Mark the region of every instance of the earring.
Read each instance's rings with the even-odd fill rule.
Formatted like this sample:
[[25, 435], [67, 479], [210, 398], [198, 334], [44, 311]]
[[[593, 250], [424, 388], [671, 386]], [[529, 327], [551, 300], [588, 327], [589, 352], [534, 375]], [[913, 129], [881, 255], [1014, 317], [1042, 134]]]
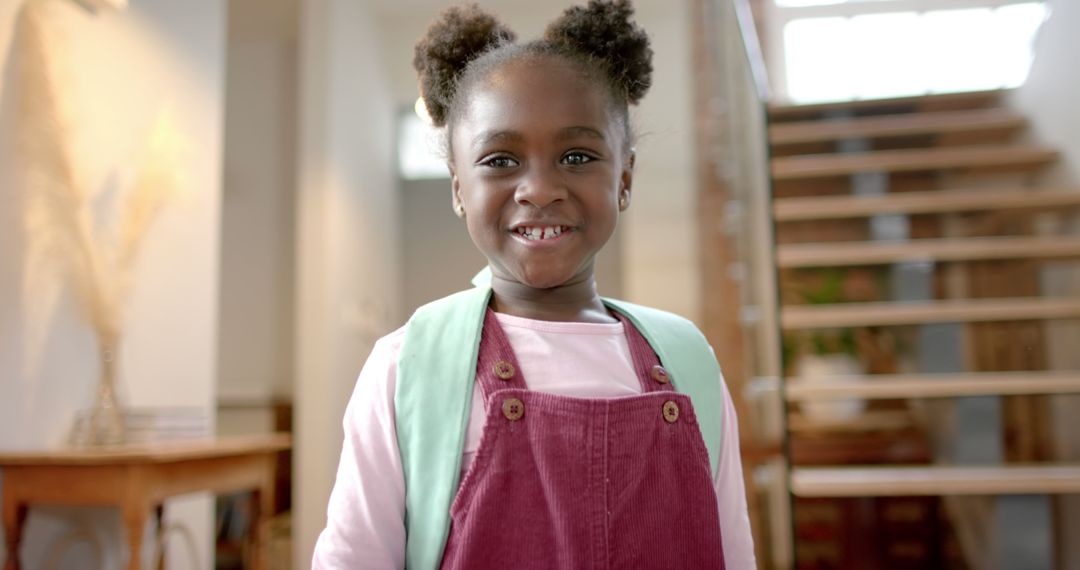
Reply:
[[464, 218], [465, 216], [465, 210], [462, 204], [458, 203], [460, 204], [455, 205], [454, 210], [456, 214], [459, 218]]
[[619, 202], [619, 207], [622, 209], [626, 209], [628, 206], [629, 201], [627, 195], [624, 194], [620, 197]]

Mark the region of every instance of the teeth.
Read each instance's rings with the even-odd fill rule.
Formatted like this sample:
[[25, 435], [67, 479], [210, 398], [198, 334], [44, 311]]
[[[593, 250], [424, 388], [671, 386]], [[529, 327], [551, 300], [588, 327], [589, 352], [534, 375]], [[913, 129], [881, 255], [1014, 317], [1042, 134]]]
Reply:
[[560, 226], [532, 227], [523, 227], [518, 228], [517, 232], [524, 237], [531, 240], [549, 239], [560, 236], [564, 232], [564, 228]]

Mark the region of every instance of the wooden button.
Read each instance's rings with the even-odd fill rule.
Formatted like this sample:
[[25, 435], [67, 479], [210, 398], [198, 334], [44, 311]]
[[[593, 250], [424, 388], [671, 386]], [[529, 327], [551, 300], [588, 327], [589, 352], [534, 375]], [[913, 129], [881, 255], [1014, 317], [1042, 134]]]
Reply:
[[504, 416], [511, 421], [518, 421], [524, 414], [524, 404], [520, 399], [514, 398], [509, 398], [503, 401], [502, 409]]
[[670, 378], [666, 370], [660, 365], [654, 365], [651, 370], [651, 377], [657, 382], [661, 384], [666, 384], [670, 382]]
[[679, 407], [677, 403], [669, 400], [664, 403], [663, 410], [663, 418], [669, 423], [673, 423], [677, 421], [680, 413]]
[[497, 377], [503, 380], [510, 380], [515, 374], [515, 368], [509, 361], [501, 360], [494, 364], [493, 369], [494, 372]]

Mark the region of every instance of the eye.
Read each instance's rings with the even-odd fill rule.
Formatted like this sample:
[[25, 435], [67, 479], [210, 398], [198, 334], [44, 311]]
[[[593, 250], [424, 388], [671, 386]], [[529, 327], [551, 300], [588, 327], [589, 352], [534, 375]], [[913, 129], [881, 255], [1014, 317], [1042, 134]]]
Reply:
[[596, 160], [595, 156], [579, 151], [572, 151], [563, 156], [561, 162], [566, 165], [575, 166], [580, 166]]
[[495, 156], [490, 156], [483, 159], [478, 163], [482, 166], [498, 169], [511, 168], [518, 165], [518, 161], [511, 157], [504, 155], [493, 155]]

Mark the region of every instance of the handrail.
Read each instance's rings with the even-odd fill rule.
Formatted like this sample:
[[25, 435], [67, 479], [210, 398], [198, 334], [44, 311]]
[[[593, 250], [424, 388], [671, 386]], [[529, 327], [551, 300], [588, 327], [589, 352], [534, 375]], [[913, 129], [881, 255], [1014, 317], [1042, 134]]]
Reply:
[[763, 102], [768, 102], [771, 97], [771, 93], [764, 55], [758, 34], [751, 5], [749, 0], [732, 0], [745, 52], [747, 56], [751, 73], [759, 99]]
[[[767, 466], [768, 483], [755, 477], [750, 492], [757, 497], [768, 496], [769, 513], [765, 518], [759, 500], [751, 501], [751, 518], [768, 526], [767, 537], [758, 550], [760, 561], [773, 568], [793, 568], [793, 539], [787, 471], [782, 458], [790, 455], [787, 442], [776, 438], [786, 431], [783, 401], [757, 402], [742, 397], [749, 375], [781, 375], [780, 325], [777, 310], [776, 272], [769, 170], [768, 126], [769, 82], [749, 0], [694, 0], [695, 105], [701, 119], [697, 122], [700, 178], [698, 224], [701, 240], [703, 326], [726, 369], [734, 403], [738, 406], [749, 429], [743, 430], [742, 455], [745, 466]], [[756, 307], [757, 317], [751, 323], [742, 307]], [[753, 406], [779, 408], [760, 415]]]

